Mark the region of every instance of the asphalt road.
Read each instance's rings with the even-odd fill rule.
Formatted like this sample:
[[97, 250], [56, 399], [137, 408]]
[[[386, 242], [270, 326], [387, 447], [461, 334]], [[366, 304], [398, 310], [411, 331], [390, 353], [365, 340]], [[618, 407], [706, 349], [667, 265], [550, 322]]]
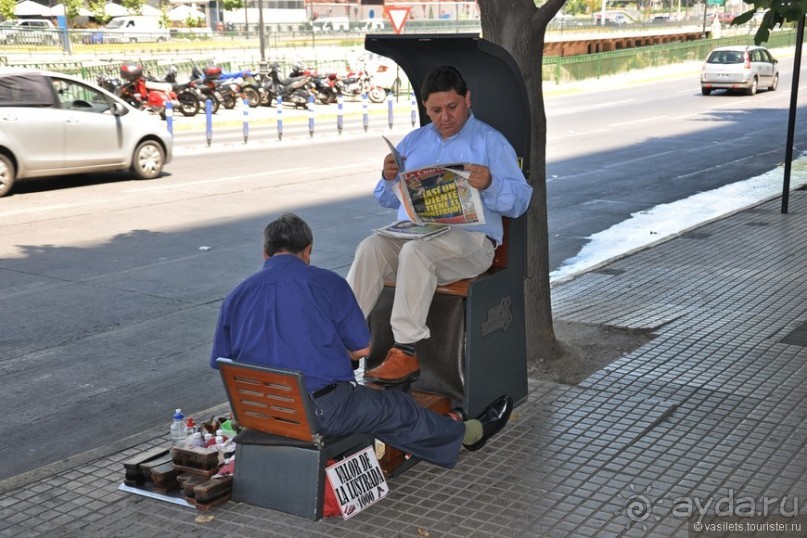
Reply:
[[[238, 127], [224, 127], [208, 149], [203, 138], [177, 135], [177, 156], [162, 179], [139, 183], [120, 173], [20, 182], [15, 194], [0, 201], [0, 407], [7, 410], [4, 425], [10, 441], [0, 445], [0, 480], [160, 425], [167, 427], [176, 407], [201, 420], [198, 412], [226, 400], [218, 375], [207, 366], [212, 332], [221, 298], [240, 280], [261, 266], [261, 231], [272, 216], [295, 210], [311, 223], [315, 234], [314, 263], [346, 274], [356, 244], [373, 228], [390, 222], [392, 213], [377, 206], [371, 195], [385, 149], [381, 133], [395, 140], [409, 127], [404, 123], [391, 130], [382, 122], [364, 131], [308, 137], [306, 124], [280, 142], [268, 132], [244, 145], [238, 139]], [[780, 91], [754, 96], [700, 95], [696, 77], [689, 76], [599, 92], [589, 90], [551, 95], [547, 97], [550, 248], [553, 268], [577, 252], [588, 236], [626, 218], [633, 212], [756, 175], [782, 162], [790, 80], [785, 60]], [[796, 141], [805, 140], [804, 128], [798, 127]]]

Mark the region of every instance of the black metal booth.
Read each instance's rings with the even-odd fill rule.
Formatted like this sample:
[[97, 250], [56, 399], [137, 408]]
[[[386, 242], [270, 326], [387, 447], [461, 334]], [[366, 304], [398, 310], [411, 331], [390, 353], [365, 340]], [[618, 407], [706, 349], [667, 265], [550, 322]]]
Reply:
[[[526, 215], [516, 219], [505, 219], [505, 244], [498, 249], [494, 265], [488, 273], [460, 285], [461, 291], [437, 289], [427, 321], [432, 337], [418, 344], [417, 354], [421, 364], [421, 378], [412, 386], [416, 390], [443, 394], [465, 409], [469, 416], [476, 416], [491, 402], [502, 394], [509, 394], [517, 404], [527, 396], [526, 348], [524, 295], [526, 230]], [[530, 114], [526, 89], [519, 70], [511, 56], [502, 48], [473, 35], [367, 35], [365, 45], [368, 50], [390, 58], [400, 66], [412, 84], [419, 107], [421, 126], [430, 121], [422, 105], [419, 88], [426, 74], [434, 67], [446, 64], [455, 66], [466, 80], [471, 94], [471, 107], [475, 116], [502, 132], [515, 149], [524, 170], [529, 170]], [[393, 342], [389, 321], [394, 289], [385, 288], [370, 318], [373, 350], [367, 360], [368, 369], [380, 364]]]

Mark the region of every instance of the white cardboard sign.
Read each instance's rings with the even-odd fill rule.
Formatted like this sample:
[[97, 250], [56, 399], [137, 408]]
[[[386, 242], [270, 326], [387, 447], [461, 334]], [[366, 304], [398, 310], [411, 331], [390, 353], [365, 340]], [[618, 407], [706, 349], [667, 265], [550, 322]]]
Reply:
[[375, 455], [374, 448], [370, 446], [326, 468], [327, 475], [344, 519], [346, 520], [385, 497], [389, 491], [383, 472]]

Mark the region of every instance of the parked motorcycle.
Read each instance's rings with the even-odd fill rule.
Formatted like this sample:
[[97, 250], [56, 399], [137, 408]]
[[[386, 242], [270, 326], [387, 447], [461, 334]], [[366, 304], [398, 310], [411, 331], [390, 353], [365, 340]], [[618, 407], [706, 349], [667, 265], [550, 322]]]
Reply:
[[306, 88], [312, 77], [305, 75], [280, 79], [278, 72], [279, 67], [277, 63], [273, 63], [268, 74], [262, 82], [262, 86], [266, 93], [264, 103], [270, 106], [276, 102], [277, 97], [281, 97], [284, 102], [293, 104], [295, 107], [303, 107], [307, 106], [309, 93]]
[[175, 108], [179, 105], [176, 94], [170, 84], [147, 80], [143, 75], [142, 67], [136, 64], [122, 64], [120, 68], [121, 79], [107, 78], [101, 87], [114, 88], [113, 92], [134, 107], [154, 113], [165, 119], [166, 102], [171, 102]]
[[209, 98], [212, 106], [211, 110], [213, 114], [217, 113], [222, 103], [222, 96], [217, 81], [221, 74], [221, 67], [212, 65], [206, 67], [202, 70], [195, 66], [193, 67], [191, 77], [191, 83], [198, 91], [200, 95], [201, 103], [205, 103]]
[[356, 72], [349, 72], [345, 78], [337, 78], [336, 83], [337, 90], [346, 96], [356, 98], [366, 93], [370, 101], [374, 103], [382, 103], [386, 97], [386, 90], [374, 83], [372, 77], [364, 68]]
[[337, 102], [337, 98], [340, 93], [337, 89], [336, 82], [338, 77], [334, 72], [326, 75], [319, 75], [316, 71], [298, 64], [294, 64], [290, 73], [290, 77], [305, 76], [310, 76], [311, 80], [307, 87], [310, 93], [314, 95], [321, 103], [328, 104]]
[[177, 95], [178, 109], [181, 114], [187, 117], [192, 117], [199, 113], [201, 106], [200, 102], [204, 99], [193, 80], [183, 83], [177, 83], [176, 79], [177, 73], [176, 68], [172, 66], [168, 70], [164, 79], [165, 82], [172, 84], [173, 89]]
[[[248, 103], [251, 108], [258, 107], [261, 103], [261, 88], [255, 77], [255, 73], [250, 70], [242, 70], [242, 71], [230, 73], [222, 73], [220, 80], [224, 83], [229, 83], [239, 99], [247, 99]], [[227, 108], [233, 108], [235, 104], [233, 101], [232, 106], [228, 106], [229, 102], [224, 100], [223, 105]], [[224, 98], [224, 92], [222, 94]]]

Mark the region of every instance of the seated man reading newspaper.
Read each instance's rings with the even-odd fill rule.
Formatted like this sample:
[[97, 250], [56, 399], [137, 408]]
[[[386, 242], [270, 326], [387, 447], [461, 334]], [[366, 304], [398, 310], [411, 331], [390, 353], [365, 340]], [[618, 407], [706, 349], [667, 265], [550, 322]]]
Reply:
[[394, 280], [396, 285], [390, 323], [395, 343], [381, 364], [365, 373], [365, 380], [390, 384], [419, 378], [420, 366], [415, 351], [416, 343], [431, 336], [426, 320], [437, 285], [474, 277], [486, 271], [492, 264], [495, 248], [502, 240], [503, 231], [501, 215], [516, 218], [526, 213], [533, 192], [520, 169], [515, 150], [501, 133], [473, 116], [471, 109], [471, 93], [460, 73], [452, 66], [441, 66], [431, 71], [424, 79], [420, 95], [431, 123], [410, 132], [384, 160], [382, 176], [373, 193], [383, 207], [398, 208], [397, 220], [412, 220], [412, 206], [401, 202], [401, 175], [407, 170], [463, 163], [467, 184], [477, 190], [482, 207], [478, 219], [466, 221], [475, 224], [451, 225], [447, 232], [421, 239], [402, 239], [376, 233], [363, 240], [359, 245], [347, 278], [366, 319], [375, 306], [386, 280]]

